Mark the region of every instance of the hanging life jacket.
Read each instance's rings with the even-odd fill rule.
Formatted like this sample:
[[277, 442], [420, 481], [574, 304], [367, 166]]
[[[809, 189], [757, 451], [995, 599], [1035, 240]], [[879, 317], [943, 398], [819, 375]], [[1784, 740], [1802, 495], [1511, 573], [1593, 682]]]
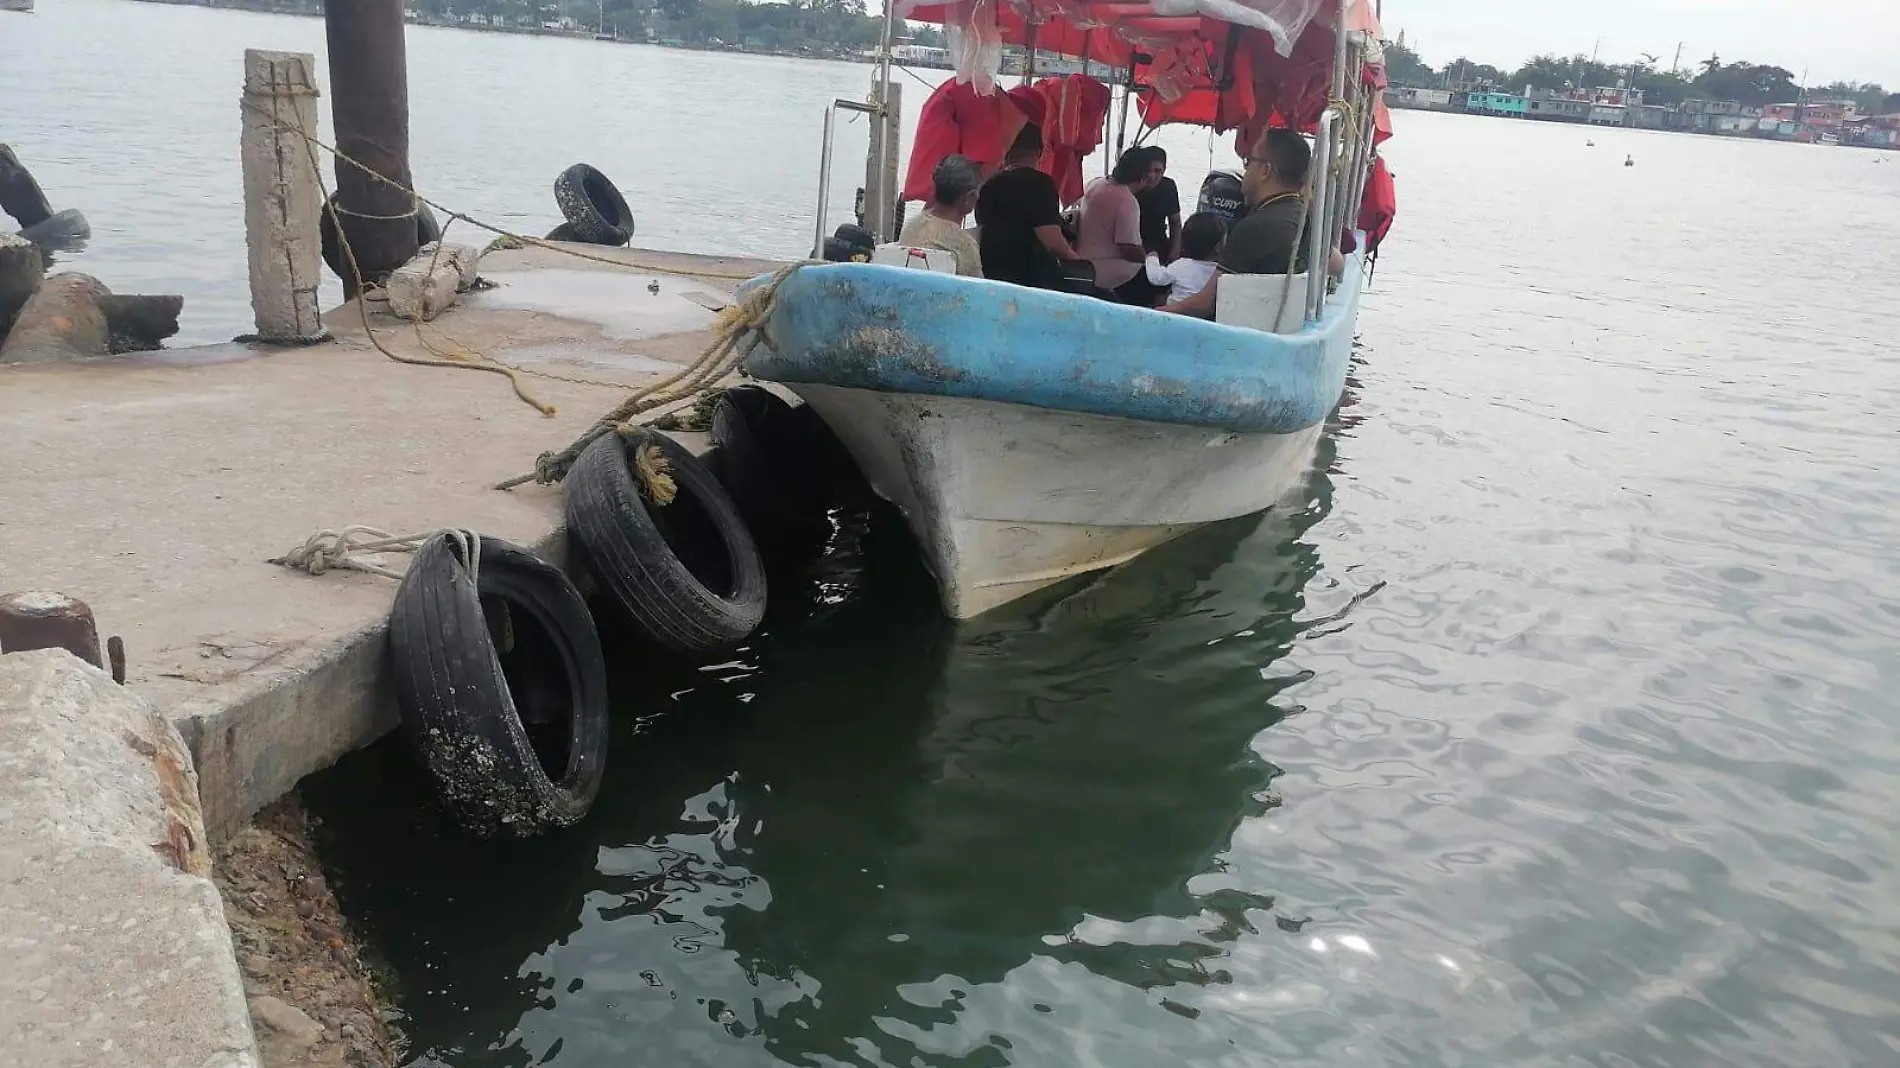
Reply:
[[1366, 234], [1368, 255], [1374, 255], [1392, 227], [1396, 212], [1396, 198], [1393, 178], [1382, 156], [1377, 156], [1368, 175], [1356, 226]]

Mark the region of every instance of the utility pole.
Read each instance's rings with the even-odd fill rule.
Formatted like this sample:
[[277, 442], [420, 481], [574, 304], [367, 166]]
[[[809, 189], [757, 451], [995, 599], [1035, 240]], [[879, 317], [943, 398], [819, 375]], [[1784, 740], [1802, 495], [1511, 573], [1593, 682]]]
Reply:
[[[335, 160], [337, 220], [364, 281], [379, 281], [413, 256], [418, 248], [417, 205], [411, 193], [405, 33], [402, 0], [324, 0], [333, 120], [339, 157]], [[355, 296], [357, 287], [345, 257], [343, 269], [346, 296]]]
[[1680, 59], [1684, 46], [1685, 42], [1679, 42], [1673, 61], [1672, 59], [1671, 75], [1674, 76], [1678, 73], [1680, 65]]

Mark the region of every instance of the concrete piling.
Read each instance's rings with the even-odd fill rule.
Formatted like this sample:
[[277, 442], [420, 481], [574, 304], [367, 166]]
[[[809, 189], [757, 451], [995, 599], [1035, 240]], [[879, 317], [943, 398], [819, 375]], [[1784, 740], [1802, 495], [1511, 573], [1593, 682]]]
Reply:
[[319, 129], [313, 55], [261, 50], [245, 50], [241, 152], [251, 296], [258, 338], [267, 342], [303, 342], [324, 336], [318, 303], [320, 251], [318, 224], [322, 201], [313, 150], [298, 132]]
[[43, 649], [64, 649], [95, 667], [104, 667], [96, 625], [91, 609], [83, 602], [59, 593], [47, 591], [26, 591], [0, 596], [0, 653], [8, 654]]

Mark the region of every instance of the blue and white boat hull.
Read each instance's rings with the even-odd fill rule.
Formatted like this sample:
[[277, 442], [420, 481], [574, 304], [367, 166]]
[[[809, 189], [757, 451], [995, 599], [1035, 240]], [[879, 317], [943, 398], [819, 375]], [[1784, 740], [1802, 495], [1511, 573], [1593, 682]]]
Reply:
[[770, 341], [747, 361], [752, 375], [788, 386], [818, 412], [855, 458], [872, 486], [906, 515], [953, 618], [971, 617], [1072, 576], [1113, 566], [1201, 525], [1268, 509], [1303, 486], [1325, 418], [1343, 389], [1358, 282], [1342, 287], [1326, 316], [1297, 335], [1271, 335], [1058, 294], [896, 268], [842, 265], [805, 268], [787, 279], [766, 331]]

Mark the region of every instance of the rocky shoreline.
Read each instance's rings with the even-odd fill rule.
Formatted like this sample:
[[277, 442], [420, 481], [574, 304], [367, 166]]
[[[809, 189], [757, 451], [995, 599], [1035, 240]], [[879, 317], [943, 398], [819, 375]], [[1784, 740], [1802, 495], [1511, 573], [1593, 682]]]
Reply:
[[256, 1036], [266, 1068], [395, 1068], [402, 1056], [399, 1016], [379, 991], [374, 972], [340, 912], [311, 840], [313, 824], [294, 794], [263, 811], [218, 851], [212, 876], [221, 894]]

